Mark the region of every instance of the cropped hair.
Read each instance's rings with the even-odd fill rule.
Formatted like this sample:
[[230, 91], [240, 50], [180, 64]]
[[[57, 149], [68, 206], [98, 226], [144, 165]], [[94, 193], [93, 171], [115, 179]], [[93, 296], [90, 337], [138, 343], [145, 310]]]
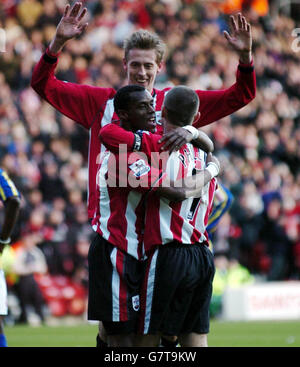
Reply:
[[200, 103], [199, 98], [195, 91], [188, 87], [184, 86], [176, 86], [169, 91], [166, 96], [164, 100], [164, 106], [167, 111], [168, 118], [169, 122], [177, 126], [181, 126], [188, 125], [192, 124], [194, 117], [198, 113]]
[[135, 92], [141, 92], [146, 90], [145, 88], [139, 85], [128, 85], [123, 87], [118, 90], [114, 97], [114, 109], [118, 115], [118, 111], [123, 110], [127, 110], [131, 102], [131, 94]]
[[151, 50], [155, 50], [156, 56], [156, 63], [159, 65], [162, 61], [164, 56], [165, 50], [165, 45], [163, 41], [159, 37], [159, 36], [146, 30], [142, 29], [133, 33], [131, 36], [124, 40], [123, 46], [125, 53], [125, 59], [128, 60], [128, 55], [130, 50], [135, 49]]

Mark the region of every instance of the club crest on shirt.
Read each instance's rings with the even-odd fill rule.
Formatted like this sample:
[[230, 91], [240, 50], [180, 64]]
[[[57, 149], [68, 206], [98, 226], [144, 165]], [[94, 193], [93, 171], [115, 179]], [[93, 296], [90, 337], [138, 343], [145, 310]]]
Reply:
[[133, 296], [132, 299], [132, 303], [133, 309], [134, 311], [138, 311], [140, 307], [139, 295], [135, 295], [137, 296]]
[[146, 175], [150, 170], [150, 166], [142, 159], [140, 159], [138, 160], [129, 166], [130, 169], [133, 173], [135, 177], [139, 178], [144, 175]]
[[200, 158], [196, 156], [195, 155], [194, 161], [195, 159], [195, 169], [198, 170], [202, 170], [202, 162]]

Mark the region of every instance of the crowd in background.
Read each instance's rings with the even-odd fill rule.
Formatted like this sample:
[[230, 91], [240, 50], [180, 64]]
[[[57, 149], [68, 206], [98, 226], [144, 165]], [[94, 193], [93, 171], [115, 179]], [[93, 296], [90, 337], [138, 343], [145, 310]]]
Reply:
[[[214, 141], [216, 154], [224, 168], [219, 180], [234, 194], [234, 202], [229, 213], [222, 218], [213, 239], [215, 255], [237, 260], [252, 274], [271, 280], [300, 279], [300, 54], [292, 45], [296, 41], [291, 31], [297, 27], [298, 8], [288, 15], [276, 7], [276, 2], [262, 2], [265, 7], [261, 9], [252, 5], [260, 1], [239, 1], [239, 6], [243, 5], [243, 13], [252, 25], [254, 63], [257, 77], [257, 94], [255, 100], [236, 113], [203, 128]], [[13, 239], [21, 246], [29, 234], [37, 234], [31, 239], [44, 254], [49, 274], [70, 276], [83, 284], [87, 282], [86, 261], [89, 244], [93, 231], [88, 221], [86, 208], [88, 132], [73, 121], [57, 112], [47, 103], [42, 101], [30, 87], [31, 72], [52, 38], [67, 0], [3, 0], [1, 4], [0, 28], [6, 31], [6, 46], [0, 57], [0, 166], [6, 170], [22, 194], [22, 209]], [[59, 79], [98, 86], [119, 88], [126, 82], [122, 62], [122, 40], [138, 28], [146, 28], [156, 32], [168, 44], [164, 68], [157, 78], [156, 88], [180, 84], [203, 90], [227, 88], [234, 83], [238, 59], [237, 54], [229, 48], [221, 32], [227, 28], [228, 14], [239, 9], [226, 8], [223, 1], [169, 0], [120, 1], [116, 0], [89, 0], [83, 1], [88, 10], [88, 29], [81, 38], [69, 41], [60, 56], [56, 74]]]

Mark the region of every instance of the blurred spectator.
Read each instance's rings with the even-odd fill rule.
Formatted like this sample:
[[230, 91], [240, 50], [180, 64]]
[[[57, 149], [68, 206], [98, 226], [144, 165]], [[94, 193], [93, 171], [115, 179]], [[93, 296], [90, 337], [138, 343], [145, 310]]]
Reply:
[[261, 230], [260, 237], [266, 245], [265, 250], [270, 259], [270, 267], [267, 274], [267, 280], [283, 280], [288, 278], [291, 274], [289, 274], [293, 269], [292, 242], [289, 238], [283, 225], [283, 221], [282, 214], [283, 214], [281, 200], [275, 196], [270, 201], [266, 207], [264, 217], [264, 221]]
[[234, 288], [239, 286], [252, 284], [255, 280], [247, 268], [243, 266], [234, 258], [229, 257], [221, 253], [215, 256], [215, 264], [216, 270], [214, 279], [213, 284], [213, 291], [211, 303], [210, 308], [211, 317], [221, 316], [223, 304], [222, 301], [225, 289], [228, 287]]
[[40, 235], [36, 232], [29, 232], [25, 234], [24, 233], [21, 245], [16, 252], [13, 267], [13, 272], [18, 276], [18, 280], [15, 286], [17, 294], [19, 298], [21, 309], [21, 313], [19, 322], [26, 323], [29, 321], [28, 316], [31, 307], [39, 318], [40, 322], [44, 322], [45, 318], [43, 309], [44, 301], [39, 286], [35, 279], [35, 274], [45, 274], [47, 271], [47, 267], [46, 260], [42, 251], [37, 246], [41, 239]]
[[88, 287], [88, 260], [87, 262], [89, 248], [90, 246], [90, 239], [87, 237], [81, 235], [77, 237], [76, 242], [74, 248], [75, 251], [74, 256], [74, 264], [75, 272], [73, 277], [75, 281], [76, 282], [82, 285], [87, 291]]
[[39, 188], [43, 195], [43, 200], [50, 203], [54, 198], [59, 197], [65, 197], [65, 188], [63, 182], [59, 176], [58, 168], [58, 164], [52, 160], [48, 160], [50, 161], [45, 162], [44, 169], [41, 179], [39, 183]]

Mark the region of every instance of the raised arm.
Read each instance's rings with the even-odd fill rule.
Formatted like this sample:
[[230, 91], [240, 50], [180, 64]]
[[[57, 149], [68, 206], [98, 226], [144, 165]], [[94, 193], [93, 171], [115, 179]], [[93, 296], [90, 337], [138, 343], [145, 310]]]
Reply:
[[224, 34], [229, 46], [235, 50], [239, 57], [239, 63], [236, 76], [236, 83], [227, 89], [214, 91], [215, 90], [207, 91], [196, 90], [197, 93], [201, 102], [199, 110], [201, 114], [199, 120], [193, 125], [196, 127], [204, 126], [220, 119], [235, 112], [249, 103], [255, 98], [256, 92], [256, 79], [252, 57], [252, 41], [251, 26], [242, 14], [238, 14], [237, 19], [233, 16], [230, 17], [230, 33], [224, 30]]
[[86, 9], [80, 10], [82, 6], [77, 3], [70, 9], [69, 5], [66, 6], [63, 16], [57, 28], [56, 34], [45, 53], [42, 55], [40, 60], [34, 68], [31, 81], [31, 87], [35, 90], [38, 95], [49, 103], [56, 109], [71, 119], [79, 123], [89, 129], [95, 121], [95, 120], [103, 111], [106, 101], [114, 96], [115, 92], [114, 88], [103, 88], [87, 85], [81, 85], [60, 80], [55, 77], [55, 70], [58, 60], [58, 53], [66, 42], [70, 39], [83, 32], [87, 24], [81, 24], [82, 19], [86, 13]]

